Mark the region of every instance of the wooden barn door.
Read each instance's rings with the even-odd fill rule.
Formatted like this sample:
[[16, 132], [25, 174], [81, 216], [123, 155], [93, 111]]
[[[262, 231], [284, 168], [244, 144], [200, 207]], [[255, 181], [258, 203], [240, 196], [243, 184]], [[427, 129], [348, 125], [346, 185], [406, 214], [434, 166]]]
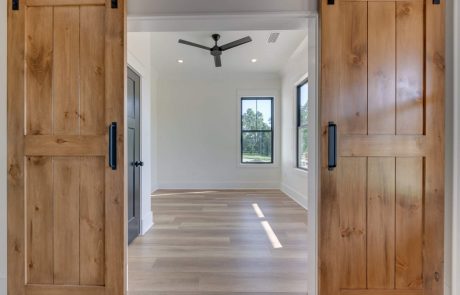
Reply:
[[[125, 248], [124, 127], [125, 41], [125, 1], [85, 0], [8, 0], [8, 295], [74, 295], [125, 294]], [[118, 159], [116, 170], [109, 166], [109, 125], [116, 121], [118, 128], [115, 138], [117, 149], [110, 152]], [[112, 8], [113, 3], [118, 2], [118, 7]]]
[[[445, 1], [421, 0], [392, 1], [388, 0], [337, 0], [331, 5], [328, 0], [322, 0], [321, 11], [321, 100], [322, 152], [320, 209], [320, 295], [443, 295], [444, 161], [444, 17]], [[336, 168], [328, 167], [334, 165], [333, 123], [336, 127]]]

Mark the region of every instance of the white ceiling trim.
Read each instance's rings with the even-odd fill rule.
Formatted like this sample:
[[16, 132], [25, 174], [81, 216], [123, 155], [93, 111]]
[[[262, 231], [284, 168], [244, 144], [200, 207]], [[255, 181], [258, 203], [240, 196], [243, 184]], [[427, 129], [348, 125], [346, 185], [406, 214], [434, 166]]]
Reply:
[[222, 31], [263, 30], [306, 30], [308, 18], [317, 15], [313, 12], [266, 12], [254, 14], [245, 13], [241, 14], [215, 14], [211, 15], [207, 14], [201, 15], [194, 14], [170, 16], [132, 16], [128, 17], [128, 32], [173, 32], [204, 31]]
[[134, 0], [128, 2], [128, 16], [150, 16], [173, 15], [189, 15], [193, 14], [197, 15], [238, 14], [250, 13], [257, 14], [268, 12], [276, 13], [281, 12], [317, 12], [317, 0]]

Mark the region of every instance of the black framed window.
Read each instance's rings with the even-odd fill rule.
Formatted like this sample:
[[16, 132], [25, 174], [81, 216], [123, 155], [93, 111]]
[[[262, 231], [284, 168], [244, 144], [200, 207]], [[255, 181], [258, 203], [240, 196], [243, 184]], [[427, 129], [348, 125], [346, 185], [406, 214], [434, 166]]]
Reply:
[[243, 97], [241, 100], [241, 163], [246, 164], [269, 164], [273, 163], [273, 153], [274, 133], [273, 129], [274, 119], [274, 106], [272, 97]]
[[297, 101], [296, 105], [297, 117], [297, 166], [299, 169], [308, 170], [308, 118], [309, 114], [308, 103], [308, 80], [305, 80], [297, 86]]

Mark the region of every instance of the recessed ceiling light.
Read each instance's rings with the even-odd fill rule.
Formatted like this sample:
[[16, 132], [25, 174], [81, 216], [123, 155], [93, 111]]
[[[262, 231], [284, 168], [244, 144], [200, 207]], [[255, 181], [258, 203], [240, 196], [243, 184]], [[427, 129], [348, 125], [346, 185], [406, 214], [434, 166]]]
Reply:
[[251, 60], [252, 63], [256, 63], [257, 61], [258, 60], [254, 58], [252, 59]]
[[184, 60], [180, 59], [178, 59], [177, 62], [181, 64], [184, 63]]

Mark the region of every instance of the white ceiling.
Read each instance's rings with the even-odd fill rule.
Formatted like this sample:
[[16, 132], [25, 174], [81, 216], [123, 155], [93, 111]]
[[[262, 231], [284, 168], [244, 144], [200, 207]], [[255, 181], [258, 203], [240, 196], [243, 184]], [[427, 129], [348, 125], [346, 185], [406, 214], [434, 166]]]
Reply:
[[[152, 33], [152, 62], [155, 69], [161, 74], [188, 74], [199, 73], [200, 75], [207, 74], [234, 73], [279, 73], [290, 57], [303, 41], [306, 37], [307, 31], [295, 30], [297, 31], [275, 31], [280, 33], [279, 40], [275, 43], [268, 43], [269, 34], [274, 31], [233, 31], [217, 32], [222, 35], [218, 44], [222, 45], [249, 35], [253, 40], [252, 42], [223, 52], [222, 59], [223, 68], [215, 68], [213, 58], [207, 50], [202, 49], [189, 46], [178, 43], [178, 39], [182, 39], [207, 46], [212, 47], [215, 42], [211, 39], [211, 35], [216, 32], [172, 32]], [[183, 59], [185, 63], [179, 64], [176, 60]], [[250, 63], [253, 58], [258, 59], [257, 63]]]

